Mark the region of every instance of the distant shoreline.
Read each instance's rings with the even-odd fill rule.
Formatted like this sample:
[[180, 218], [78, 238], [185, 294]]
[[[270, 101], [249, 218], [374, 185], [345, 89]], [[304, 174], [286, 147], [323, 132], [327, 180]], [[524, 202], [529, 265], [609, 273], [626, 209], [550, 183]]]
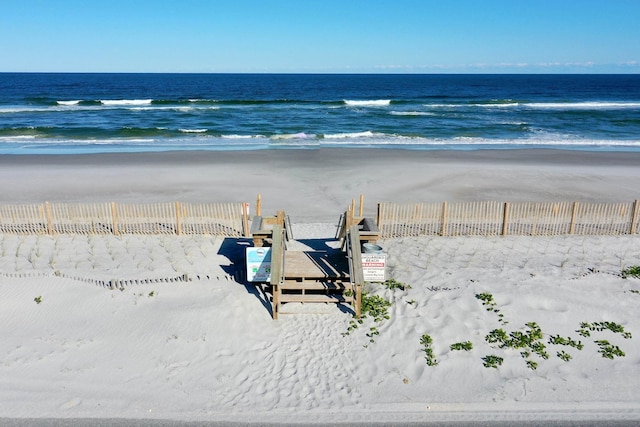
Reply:
[[635, 165], [640, 159], [640, 152], [604, 151], [589, 151], [547, 148], [520, 148], [469, 150], [448, 150], [444, 149], [424, 150], [417, 150], [394, 148], [282, 148], [280, 149], [248, 150], [188, 150], [133, 152], [59, 154], [0, 154], [0, 164], [9, 166], [18, 163], [23, 165], [34, 164], [86, 164], [112, 162], [122, 162], [119, 164], [178, 163], [193, 162], [197, 163], [254, 162], [273, 160], [289, 160], [302, 161], [306, 159], [319, 157], [336, 162], [358, 159], [365, 162], [375, 160], [419, 159], [429, 161], [511, 162], [520, 163], [566, 164], [599, 165], [607, 164], [626, 165]]

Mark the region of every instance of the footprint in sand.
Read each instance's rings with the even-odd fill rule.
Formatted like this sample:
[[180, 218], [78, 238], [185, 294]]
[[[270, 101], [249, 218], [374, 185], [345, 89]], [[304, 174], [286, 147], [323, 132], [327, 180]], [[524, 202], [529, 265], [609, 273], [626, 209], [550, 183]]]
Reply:
[[79, 398], [73, 398], [60, 406], [60, 409], [66, 410], [78, 406], [82, 404], [82, 400]]
[[529, 296], [526, 301], [527, 307], [535, 310], [555, 312], [568, 312], [569, 308], [567, 304], [556, 300], [551, 300], [547, 298], [540, 297], [534, 296]]

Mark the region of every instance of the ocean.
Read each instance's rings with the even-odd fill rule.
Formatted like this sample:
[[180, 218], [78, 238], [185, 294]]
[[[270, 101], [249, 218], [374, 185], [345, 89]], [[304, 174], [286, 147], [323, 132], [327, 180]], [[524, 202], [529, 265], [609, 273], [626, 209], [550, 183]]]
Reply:
[[377, 75], [257, 74], [102, 74], [62, 73], [0, 73], [0, 154], [58, 154], [187, 150], [305, 149], [327, 147], [469, 150], [535, 147], [581, 150], [618, 151], [640, 151], [640, 75]]

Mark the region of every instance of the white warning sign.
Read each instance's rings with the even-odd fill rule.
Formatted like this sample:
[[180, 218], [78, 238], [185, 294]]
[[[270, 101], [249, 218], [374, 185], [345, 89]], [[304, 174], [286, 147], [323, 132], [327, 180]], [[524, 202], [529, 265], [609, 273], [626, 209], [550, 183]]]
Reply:
[[386, 254], [362, 254], [362, 266], [363, 270], [364, 280], [370, 282], [385, 282]]

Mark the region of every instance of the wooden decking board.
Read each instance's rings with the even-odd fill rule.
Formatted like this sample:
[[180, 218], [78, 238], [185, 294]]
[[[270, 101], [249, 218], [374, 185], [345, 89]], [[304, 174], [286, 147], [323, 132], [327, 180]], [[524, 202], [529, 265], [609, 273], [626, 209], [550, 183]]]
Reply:
[[310, 294], [281, 294], [280, 299], [281, 303], [293, 302], [308, 303], [349, 303], [353, 301], [353, 297], [349, 297], [342, 295], [332, 295]]
[[[351, 304], [357, 317], [360, 313], [360, 296], [363, 279], [354, 284], [349, 270], [354, 269], [356, 278], [360, 275], [357, 265], [354, 267], [346, 252], [327, 245], [318, 251], [317, 242], [295, 242], [291, 245], [298, 248], [302, 243], [307, 250], [298, 250], [288, 249], [284, 243], [281, 225], [274, 226], [272, 258], [272, 278], [270, 282], [272, 294], [273, 319], [277, 319], [279, 314], [289, 313], [281, 309], [289, 303], [315, 304]], [[357, 254], [354, 259], [359, 259], [359, 247], [361, 240], [355, 225], [345, 234], [345, 241], [355, 242]], [[345, 248], [349, 250], [355, 243], [351, 243]], [[355, 237], [349, 237], [355, 231]]]
[[345, 254], [339, 251], [332, 252], [324, 251], [287, 251], [285, 254], [285, 279], [296, 279], [296, 278], [308, 280], [327, 279], [333, 279], [337, 278], [344, 279], [348, 279], [349, 275], [348, 264]]
[[341, 291], [346, 290], [351, 288], [351, 285], [349, 283], [333, 282], [327, 282], [305, 281], [303, 282], [286, 282], [281, 285], [280, 289], [284, 291], [287, 290], [314, 290], [337, 291]]

